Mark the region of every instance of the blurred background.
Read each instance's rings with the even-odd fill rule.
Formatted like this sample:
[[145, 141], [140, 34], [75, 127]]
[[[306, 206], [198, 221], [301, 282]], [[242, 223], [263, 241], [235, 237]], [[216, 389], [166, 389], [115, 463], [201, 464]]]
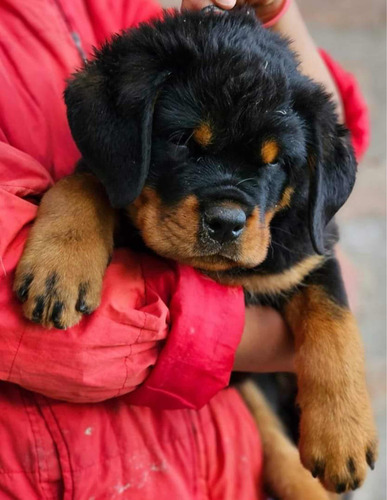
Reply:
[[[353, 194], [338, 216], [341, 229], [341, 245], [357, 273], [357, 284], [356, 313], [365, 343], [368, 381], [380, 435], [380, 456], [374, 472], [369, 474], [365, 485], [352, 496], [353, 500], [387, 500], [386, 475], [386, 167], [386, 0], [324, 0], [298, 0], [298, 4], [317, 44], [325, 49], [349, 71], [356, 75], [369, 106], [372, 127], [370, 148], [359, 166], [358, 178]], [[164, 7], [180, 6], [180, 0], [161, 0]]]
[[345, 68], [356, 76], [368, 103], [371, 121], [371, 141], [369, 149], [359, 166], [358, 177], [353, 194], [338, 215], [341, 234], [341, 245], [356, 269], [358, 290], [356, 303], [356, 313], [365, 344], [368, 382], [378, 426], [380, 441], [380, 457], [374, 472], [370, 473], [364, 486], [352, 496], [354, 500], [387, 500], [386, 475], [386, 25], [385, 0], [371, 0], [367, 2], [360, 0], [327, 0], [323, 3], [317, 0], [297, 0], [316, 42], [336, 58]]

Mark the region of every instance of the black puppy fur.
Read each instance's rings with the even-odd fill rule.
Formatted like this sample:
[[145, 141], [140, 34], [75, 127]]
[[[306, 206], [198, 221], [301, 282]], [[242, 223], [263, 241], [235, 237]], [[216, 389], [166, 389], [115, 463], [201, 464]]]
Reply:
[[[71, 81], [65, 94], [71, 130], [86, 163], [104, 184], [113, 207], [125, 207], [139, 195], [145, 183], [155, 186], [164, 203], [175, 203], [190, 194], [197, 193], [201, 201], [214, 196], [227, 185], [232, 185], [235, 193], [229, 195], [249, 207], [260, 206], [262, 214], [277, 203], [284, 186], [294, 186], [292, 205], [296, 208], [278, 216], [272, 228], [272, 250], [258, 272], [277, 272], [290, 266], [301, 257], [316, 252], [323, 253], [331, 248], [332, 242], [325, 229], [328, 222], [349, 196], [355, 180], [356, 165], [346, 130], [338, 124], [332, 102], [321, 87], [299, 73], [294, 55], [288, 50], [287, 42], [275, 34], [261, 28], [255, 17], [244, 12], [232, 12], [227, 15], [192, 13], [168, 16], [163, 20], [117, 36], [96, 52], [94, 60]], [[193, 130], [205, 119], [210, 120], [214, 131], [214, 142], [204, 150], [188, 139]], [[273, 165], [263, 165], [259, 153], [261, 143], [275, 137], [281, 152]]]
[[[346, 294], [333, 252], [337, 231], [332, 218], [349, 196], [355, 181], [356, 165], [347, 130], [339, 124], [332, 101], [321, 86], [299, 73], [297, 61], [286, 40], [262, 27], [253, 14], [243, 10], [225, 14], [201, 13], [166, 14], [164, 19], [115, 36], [95, 53], [95, 58], [72, 78], [65, 93], [69, 121], [73, 136], [82, 154], [81, 168], [95, 174], [104, 185], [113, 208], [125, 208], [138, 198], [146, 185], [156, 193], [163, 207], [174, 207], [193, 196], [197, 200], [200, 214], [204, 214], [211, 204], [226, 201], [242, 207], [248, 222], [257, 206], [261, 223], [269, 212], [274, 214], [270, 222], [271, 241], [264, 259], [253, 266], [238, 265], [238, 257], [230, 253], [234, 265], [210, 274], [221, 282], [246, 283], [255, 276], [280, 275], [312, 256], [322, 255], [321, 261], [297, 282], [276, 291], [247, 293], [247, 301], [265, 303], [282, 309], [301, 284], [317, 286], [339, 307], [347, 308]], [[206, 243], [198, 231], [202, 256], [222, 254], [222, 246]], [[202, 143], [195, 140], [195, 133], [204, 123], [211, 131]], [[262, 152], [264, 145], [274, 141], [273, 156], [266, 163]], [[287, 188], [292, 198], [276, 211]], [[343, 483], [336, 477], [336, 489], [342, 491]], [[358, 484], [354, 472], [353, 487]], [[175, 259], [180, 260], [177, 247]]]

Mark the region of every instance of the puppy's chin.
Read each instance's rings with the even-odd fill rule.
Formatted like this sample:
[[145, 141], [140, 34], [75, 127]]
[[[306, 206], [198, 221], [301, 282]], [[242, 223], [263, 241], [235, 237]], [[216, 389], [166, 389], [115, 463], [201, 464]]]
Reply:
[[173, 259], [206, 272], [218, 272], [238, 268], [248, 269], [256, 267], [264, 261], [266, 257], [266, 253], [260, 260], [250, 261], [242, 261], [237, 259], [233, 259], [220, 255], [184, 257], [180, 258], [176, 254]]
[[194, 257], [190, 258], [176, 259], [182, 263], [189, 265], [203, 271], [214, 271], [212, 272], [221, 271], [226, 271], [233, 268], [238, 267], [238, 262], [232, 260], [224, 257], [218, 256], [204, 256], [202, 257]]

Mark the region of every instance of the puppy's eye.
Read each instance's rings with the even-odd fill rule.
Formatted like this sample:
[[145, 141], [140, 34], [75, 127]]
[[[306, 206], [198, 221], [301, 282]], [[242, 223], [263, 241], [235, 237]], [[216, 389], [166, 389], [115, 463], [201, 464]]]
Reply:
[[268, 163], [265, 164], [265, 166], [273, 168], [278, 167], [281, 165], [281, 161], [279, 160], [275, 160], [275, 161]]
[[188, 154], [189, 150], [188, 146], [183, 144], [181, 145], [173, 144], [173, 145], [179, 154]]
[[182, 160], [189, 156], [190, 152], [189, 146], [183, 143], [180, 143], [168, 141], [168, 145], [173, 156]]
[[173, 141], [169, 141], [172, 146], [180, 150], [187, 149], [188, 149], [188, 147], [187, 143], [183, 142]]

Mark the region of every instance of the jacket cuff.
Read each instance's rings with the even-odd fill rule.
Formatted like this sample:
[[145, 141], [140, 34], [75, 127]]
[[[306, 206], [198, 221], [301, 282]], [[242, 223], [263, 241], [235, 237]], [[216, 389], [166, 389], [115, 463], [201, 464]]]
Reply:
[[368, 147], [370, 138], [370, 125], [368, 108], [356, 78], [350, 73], [344, 70], [338, 62], [336, 61], [327, 53], [320, 48], [319, 52], [334, 80], [342, 100], [344, 109], [346, 126], [350, 130], [353, 147], [358, 161], [362, 158]]
[[[150, 375], [142, 385], [126, 397], [130, 403], [167, 409], [187, 408], [198, 409], [204, 405], [219, 391], [228, 385], [233, 365], [235, 353], [241, 339], [244, 325], [244, 296], [241, 287], [224, 287], [187, 266], [178, 266], [177, 271], [177, 285], [170, 302], [170, 331]], [[148, 281], [145, 276], [147, 287], [156, 284]]]

